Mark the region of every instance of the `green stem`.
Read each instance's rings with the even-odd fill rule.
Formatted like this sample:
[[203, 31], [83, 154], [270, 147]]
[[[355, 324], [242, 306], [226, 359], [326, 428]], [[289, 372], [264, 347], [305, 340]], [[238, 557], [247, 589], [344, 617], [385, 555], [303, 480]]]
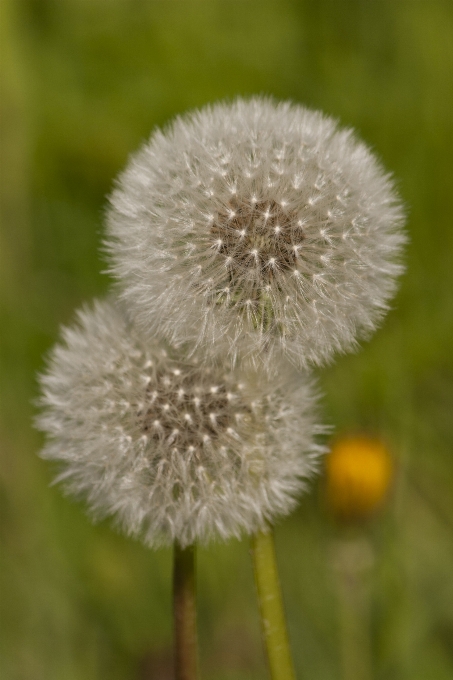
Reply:
[[267, 531], [259, 532], [252, 537], [252, 553], [256, 586], [259, 603], [261, 618], [262, 632], [266, 649], [269, 669], [272, 680], [295, 680], [295, 674], [290, 650], [276, 561], [273, 533], [271, 529]]
[[370, 602], [369, 581], [373, 558], [372, 546], [364, 539], [342, 539], [334, 544], [333, 556], [338, 588], [341, 644], [342, 680], [371, 680], [373, 676], [372, 667], [370, 632], [370, 617], [369, 606]]
[[174, 620], [174, 648], [175, 680], [197, 680], [198, 674], [197, 632], [196, 619], [196, 589], [195, 566], [195, 546], [190, 546], [182, 549], [175, 541], [174, 549], [173, 594]]

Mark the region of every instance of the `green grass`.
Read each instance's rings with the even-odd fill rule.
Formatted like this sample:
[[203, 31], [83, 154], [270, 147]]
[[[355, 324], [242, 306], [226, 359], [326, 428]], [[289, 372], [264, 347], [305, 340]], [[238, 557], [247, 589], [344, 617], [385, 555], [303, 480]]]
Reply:
[[[280, 0], [255, 2], [244, 0], [4, 0], [1, 7], [2, 73], [2, 229], [0, 234], [1, 420], [1, 672], [5, 680], [143, 680], [165, 676], [171, 639], [169, 551], [151, 552], [112, 531], [107, 523], [93, 527], [80, 506], [65, 498], [50, 483], [52, 472], [36, 455], [42, 442], [31, 426], [37, 390], [35, 376], [62, 323], [70, 321], [77, 305], [105, 291], [109, 284], [99, 252], [105, 197], [128, 156], [154, 128], [186, 109], [239, 94], [265, 93], [321, 108], [357, 130], [395, 174], [409, 213], [407, 267], [400, 291], [382, 328], [356, 355], [345, 357], [319, 375], [325, 398], [325, 415], [339, 433], [362, 431], [387, 438], [397, 462], [397, 480], [387, 511], [363, 532], [375, 555], [370, 586], [373, 677], [384, 680], [447, 680], [453, 676], [453, 454], [452, 419], [453, 406], [452, 127], [453, 9], [450, 0]], [[277, 526], [277, 548], [297, 668], [300, 679], [333, 680], [341, 677], [337, 595], [331, 562], [332, 545], [339, 535], [323, 512], [322, 483], [318, 483], [294, 515]], [[247, 542], [233, 542], [201, 551], [199, 561], [200, 630], [203, 677], [207, 680], [252, 680], [266, 677]]]

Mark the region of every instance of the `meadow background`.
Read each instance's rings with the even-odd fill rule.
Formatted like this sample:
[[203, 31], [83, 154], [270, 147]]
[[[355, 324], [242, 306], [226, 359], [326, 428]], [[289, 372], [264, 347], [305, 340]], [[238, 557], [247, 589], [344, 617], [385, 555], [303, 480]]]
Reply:
[[[62, 324], [71, 322], [75, 307], [108, 289], [100, 249], [106, 197], [119, 170], [152, 129], [179, 113], [218, 99], [261, 93], [319, 108], [358, 130], [396, 177], [408, 211], [407, 272], [386, 323], [358, 354], [341, 358], [318, 376], [324, 395], [324, 416], [339, 435], [360, 432], [385, 439], [395, 459], [397, 472], [391, 497], [381, 515], [357, 531], [374, 554], [367, 589], [368, 613], [363, 625], [370, 642], [370, 677], [385, 680], [450, 680], [453, 676], [453, 164], [453, 6], [450, 0], [184, 0], [1, 0], [2, 136], [0, 266], [0, 333], [1, 617], [0, 674], [7, 680], [168, 680], [171, 638], [171, 550], [152, 552], [112, 531], [108, 522], [93, 527], [81, 506], [50, 485], [52, 470], [37, 455], [43, 439], [32, 427], [37, 373]], [[276, 526], [277, 551], [299, 679], [341, 680], [342, 639], [337, 581], [331, 555], [342, 534], [326, 512], [321, 479], [292, 516]], [[257, 680], [266, 677], [247, 541], [234, 541], [199, 551], [199, 604], [202, 675], [205, 680]]]

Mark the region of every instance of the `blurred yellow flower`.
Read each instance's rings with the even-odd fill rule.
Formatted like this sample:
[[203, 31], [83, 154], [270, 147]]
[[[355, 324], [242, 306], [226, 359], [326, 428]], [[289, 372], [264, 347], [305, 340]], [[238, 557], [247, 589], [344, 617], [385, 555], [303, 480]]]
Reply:
[[347, 520], [356, 520], [365, 519], [382, 504], [388, 490], [393, 474], [393, 463], [388, 451], [380, 441], [365, 437], [356, 436], [339, 439], [333, 446], [330, 454], [326, 460], [326, 489], [328, 505], [338, 519]]

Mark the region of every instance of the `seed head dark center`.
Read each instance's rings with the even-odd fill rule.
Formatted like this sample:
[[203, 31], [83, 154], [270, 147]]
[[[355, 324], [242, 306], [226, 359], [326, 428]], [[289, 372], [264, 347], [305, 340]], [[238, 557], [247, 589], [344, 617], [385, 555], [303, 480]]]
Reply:
[[297, 223], [297, 216], [288, 212], [279, 204], [272, 200], [253, 203], [231, 202], [227, 210], [218, 213], [211, 228], [213, 247], [217, 253], [225, 258], [231, 272], [243, 273], [245, 269], [258, 269], [261, 276], [265, 279], [272, 280], [276, 273], [294, 269], [297, 261], [304, 236], [302, 229]]
[[155, 440], [164, 441], [173, 446], [185, 448], [192, 447], [197, 449], [208, 441], [218, 438], [225, 430], [233, 424], [236, 409], [232, 408], [227, 390], [225, 385], [210, 385], [196, 384], [190, 375], [170, 374], [158, 375], [146, 392], [146, 403], [141, 414], [143, 431]]

